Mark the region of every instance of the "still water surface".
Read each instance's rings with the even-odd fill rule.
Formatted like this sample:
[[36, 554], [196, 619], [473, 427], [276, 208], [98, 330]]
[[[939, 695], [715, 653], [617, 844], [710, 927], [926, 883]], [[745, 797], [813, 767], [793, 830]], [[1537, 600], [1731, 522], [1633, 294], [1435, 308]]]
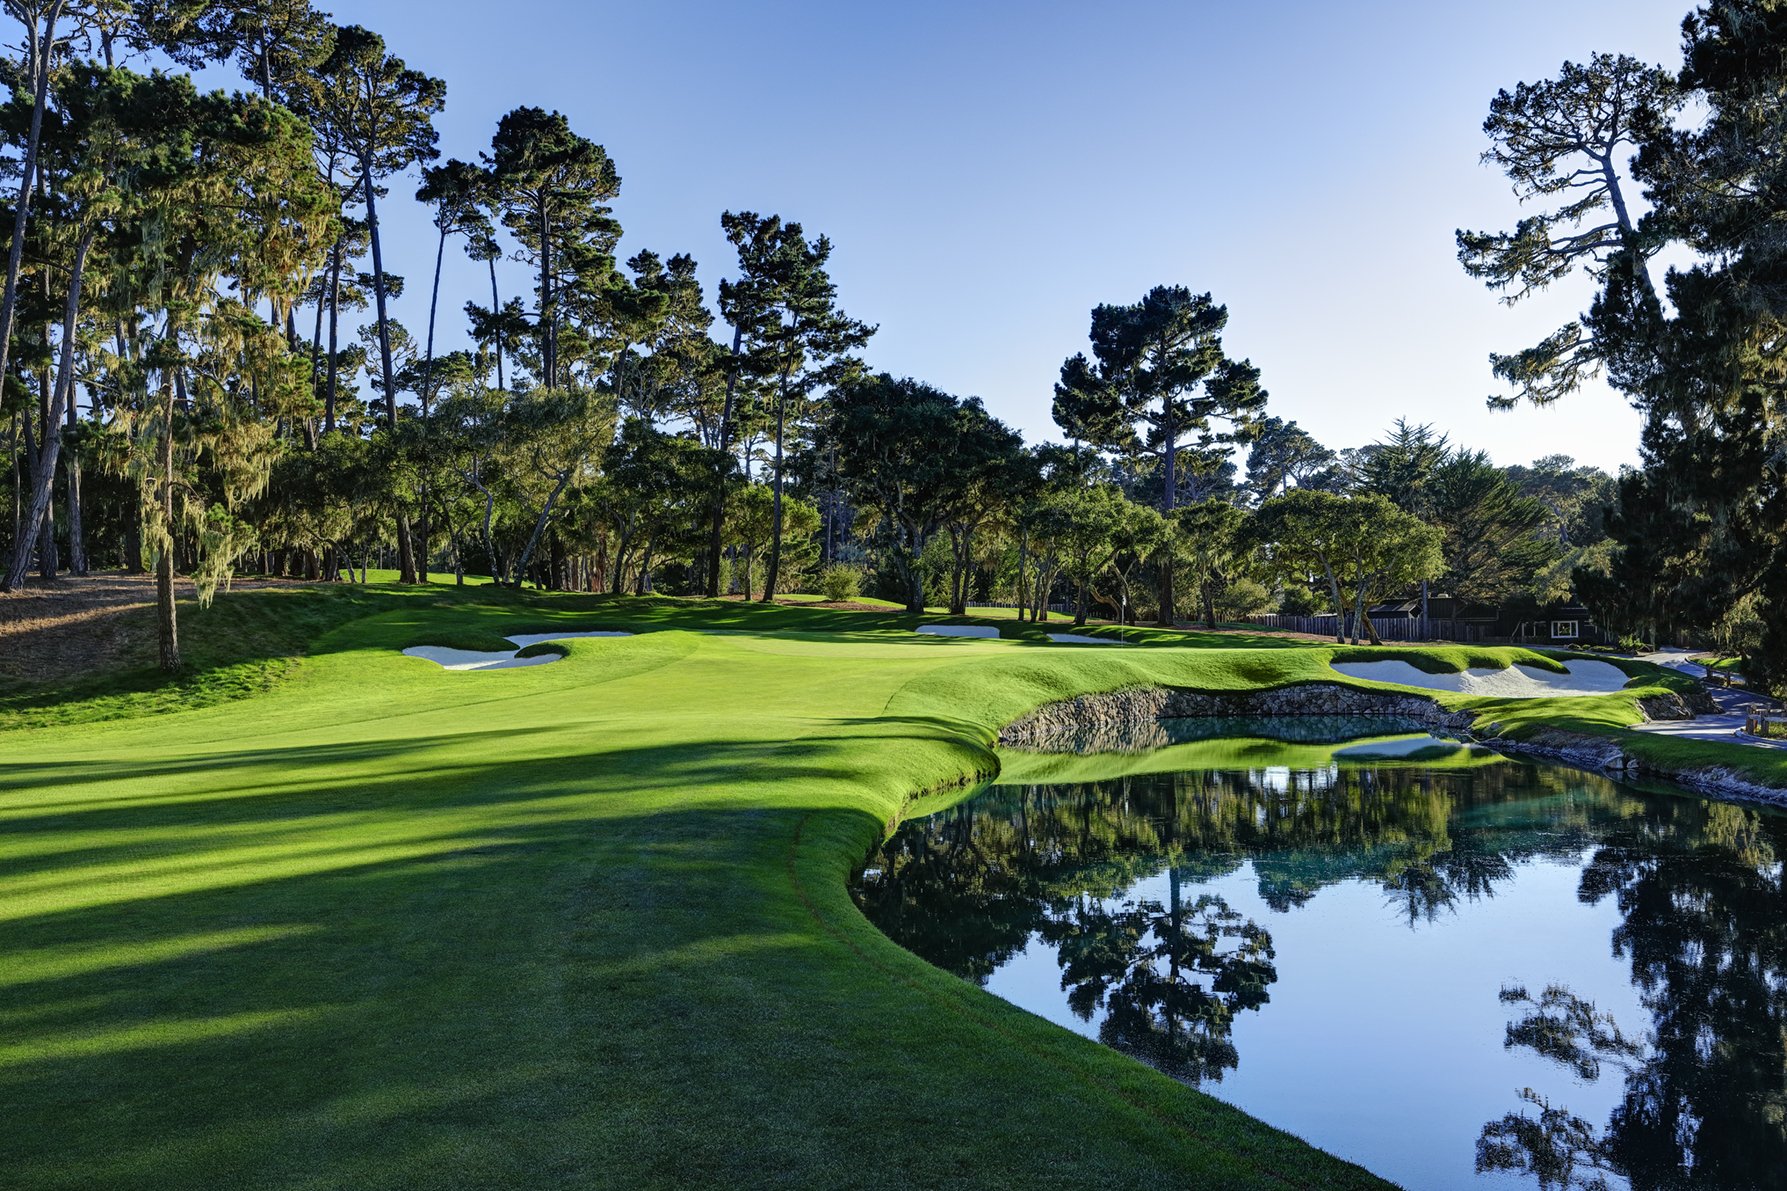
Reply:
[[902, 824], [858, 876], [854, 891], [865, 913], [902, 946], [1014, 1003], [1120, 1050], [1408, 1187], [1787, 1187], [1787, 816], [1751, 807], [1631, 788], [1561, 766], [1525, 764], [1407, 734], [1398, 740], [1328, 745], [1249, 739], [1201, 740], [1143, 754], [1062, 757], [1010, 754], [1001, 783], [941, 813]]

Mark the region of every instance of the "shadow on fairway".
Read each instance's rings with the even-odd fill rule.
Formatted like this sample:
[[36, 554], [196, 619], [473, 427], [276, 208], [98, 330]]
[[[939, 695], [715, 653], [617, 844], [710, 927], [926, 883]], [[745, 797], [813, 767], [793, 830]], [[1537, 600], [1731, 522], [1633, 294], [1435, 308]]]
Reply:
[[[216, 1185], [268, 1182], [275, 1166], [321, 1172], [346, 1136], [354, 1153], [402, 1152], [402, 1170], [429, 1169], [436, 1147], [449, 1145], [502, 1168], [552, 1157], [549, 1148], [615, 1144], [643, 1124], [592, 1099], [591, 1070], [611, 1079], [637, 1064], [640, 1085], [699, 1099], [691, 1084], [727, 1077], [746, 1090], [773, 1021], [735, 1021], [748, 998], [726, 995], [727, 981], [813, 983], [831, 979], [798, 955], [835, 942], [802, 909], [786, 868], [761, 858], [785, 853], [808, 807], [742, 812], [708, 804], [633, 814], [580, 787], [592, 768], [623, 773], [639, 788], [711, 781], [718, 774], [750, 772], [753, 782], [848, 780], [845, 769], [801, 762], [792, 743], [595, 751], [525, 764], [473, 763], [357, 781], [343, 773], [404, 751], [397, 741], [370, 746], [275, 750], [212, 760], [244, 778], [238, 787], [133, 798], [128, 805], [11, 818], [6, 831], [114, 835], [122, 842], [73, 847], [6, 865], [0, 897], [0, 1099], [29, 1107], [0, 1131], [0, 1163], [38, 1185]], [[491, 1121], [528, 1119], [540, 1144], [576, 1119], [589, 1137], [522, 1155]], [[867, 845], [883, 826], [864, 811], [835, 807], [826, 828]], [[256, 792], [254, 776], [321, 768], [335, 775]], [[78, 1113], [84, 1127], [72, 1134], [56, 1122]], [[358, 1171], [348, 1184], [381, 1181], [377, 1171]], [[411, 742], [423, 754], [440, 741]]]

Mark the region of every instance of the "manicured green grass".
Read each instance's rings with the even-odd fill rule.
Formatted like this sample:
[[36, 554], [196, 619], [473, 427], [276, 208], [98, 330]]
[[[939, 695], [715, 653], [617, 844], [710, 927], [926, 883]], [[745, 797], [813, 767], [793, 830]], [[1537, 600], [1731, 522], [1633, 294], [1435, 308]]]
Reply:
[[[862, 919], [846, 893], [847, 874], [919, 793], [994, 774], [996, 728], [1047, 701], [1153, 683], [1230, 690], [1337, 678], [1325, 649], [1268, 638], [1143, 633], [1139, 649], [1039, 645], [1027, 624], [1016, 641], [920, 637], [904, 615], [715, 602], [528, 595], [438, 587], [236, 592], [207, 614], [231, 633], [200, 649], [200, 617], [187, 621], [196, 665], [180, 682], [28, 689], [0, 709], [0, 983], [0, 1182], [27, 1187], [450, 1187], [782, 1183], [793, 1185], [1368, 1186], [1371, 1177], [1119, 1055], [1005, 1004], [903, 952]], [[555, 629], [631, 628], [637, 637], [564, 641], [561, 662], [518, 670], [454, 674], [397, 652], [406, 645], [479, 643]], [[1633, 717], [1638, 687], [1604, 699], [1544, 701], [1613, 724]]]

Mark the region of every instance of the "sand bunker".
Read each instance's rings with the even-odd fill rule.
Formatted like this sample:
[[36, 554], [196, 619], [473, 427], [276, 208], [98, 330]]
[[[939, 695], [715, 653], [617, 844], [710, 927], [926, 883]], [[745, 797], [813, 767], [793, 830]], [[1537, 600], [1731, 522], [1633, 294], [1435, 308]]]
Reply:
[[1129, 645], [1124, 641], [1070, 633], [1047, 633], [1048, 638], [1053, 642], [1060, 643], [1104, 645]]
[[518, 645], [516, 651], [473, 651], [434, 646], [409, 647], [402, 651], [403, 655], [432, 661], [446, 669], [458, 671], [477, 671], [529, 667], [558, 661], [561, 655], [545, 653], [527, 657], [518, 656], [519, 650], [542, 642], [581, 638], [630, 636], [630, 633], [615, 631], [587, 631], [513, 635], [504, 638]]
[[1333, 670], [1352, 678], [1482, 697], [1521, 698], [1596, 695], [1619, 691], [1630, 680], [1624, 672], [1610, 663], [1594, 660], [1566, 661], [1567, 675], [1518, 664], [1508, 669], [1469, 669], [1461, 672], [1429, 673], [1397, 659], [1379, 661], [1330, 663]]
[[996, 639], [1001, 635], [996, 627], [963, 625], [921, 625], [915, 631], [920, 634], [952, 637]]

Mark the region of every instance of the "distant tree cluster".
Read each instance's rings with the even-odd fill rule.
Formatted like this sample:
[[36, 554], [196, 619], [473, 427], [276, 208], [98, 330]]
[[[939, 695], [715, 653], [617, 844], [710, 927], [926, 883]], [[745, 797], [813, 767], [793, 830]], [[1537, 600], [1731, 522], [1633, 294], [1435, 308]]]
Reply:
[[[1467, 270], [1514, 303], [1566, 276], [1586, 276], [1595, 288], [1588, 311], [1531, 347], [1491, 358], [1494, 372], [1511, 386], [1490, 404], [1548, 403], [1600, 373], [1644, 415], [1640, 468], [1622, 477], [1603, 523], [1612, 544], [1577, 567], [1577, 581], [1603, 618], [1643, 635], [1745, 643], [1751, 676], [1780, 687], [1787, 679], [1787, 506], [1787, 244], [1781, 234], [1787, 208], [1787, 9], [1775, 0], [1711, 0], [1683, 21], [1683, 61], [1675, 70], [1605, 53], [1563, 65], [1556, 77], [1498, 93], [1484, 127], [1492, 143], [1484, 159], [1505, 172], [1527, 214], [1508, 232], [1458, 232], [1459, 259]], [[1655, 277], [1655, 261], [1665, 252], [1682, 263]]]
[[[1614, 520], [1601, 517], [1614, 481], [1561, 457], [1510, 470], [1403, 422], [1382, 443], [1337, 452], [1267, 410], [1260, 369], [1225, 348], [1228, 308], [1178, 284], [1091, 310], [1087, 348], [1064, 362], [1051, 407], [1066, 444], [1030, 445], [973, 399], [871, 369], [863, 355], [877, 329], [846, 314], [833, 281], [831, 240], [779, 215], [727, 210], [719, 220], [734, 255], [710, 294], [690, 255], [621, 250], [619, 166], [562, 114], [524, 105], [500, 117], [482, 153], [443, 160], [435, 133], [447, 85], [394, 54], [380, 35], [292, 0], [147, 3], [6, 0], [18, 36], [0, 128], [12, 209], [0, 327], [0, 418], [13, 508], [0, 523], [0, 587], [103, 565], [156, 574], [163, 665], [180, 666], [177, 576], [208, 597], [237, 570], [338, 582], [389, 566], [408, 584], [441, 572], [554, 589], [772, 599], [793, 589], [894, 598], [911, 610], [1002, 602], [1030, 618], [1224, 622], [1271, 610], [1335, 612], [1337, 634], [1375, 640], [1371, 604], [1419, 590], [1485, 603], [1556, 601], [1614, 562], [1606, 533], [1633, 522], [1637, 488]], [[1515, 236], [1470, 238], [1470, 267], [1527, 286], [1617, 251], [1637, 279], [1646, 239], [1614, 220], [1591, 247], [1564, 227], [1598, 203], [1624, 209], [1611, 181]], [[1606, 62], [1541, 96], [1497, 100], [1504, 157], [1543, 156], [1517, 175], [1534, 194], [1556, 194], [1557, 145], [1534, 147], [1526, 108], [1567, 106], [1630, 66]], [[384, 226], [425, 213], [433, 228], [426, 326], [414, 333], [389, 313], [407, 283], [388, 256]], [[1537, 377], [1625, 358], [1609, 331], [1592, 322]], [[478, 262], [489, 293], [442, 295], [447, 252]], [[1662, 115], [1675, 93], [1666, 79], [1643, 72], [1621, 83]], [[201, 92], [188, 70], [235, 68], [243, 91]], [[445, 322], [462, 317], [471, 348], [438, 351]]]

